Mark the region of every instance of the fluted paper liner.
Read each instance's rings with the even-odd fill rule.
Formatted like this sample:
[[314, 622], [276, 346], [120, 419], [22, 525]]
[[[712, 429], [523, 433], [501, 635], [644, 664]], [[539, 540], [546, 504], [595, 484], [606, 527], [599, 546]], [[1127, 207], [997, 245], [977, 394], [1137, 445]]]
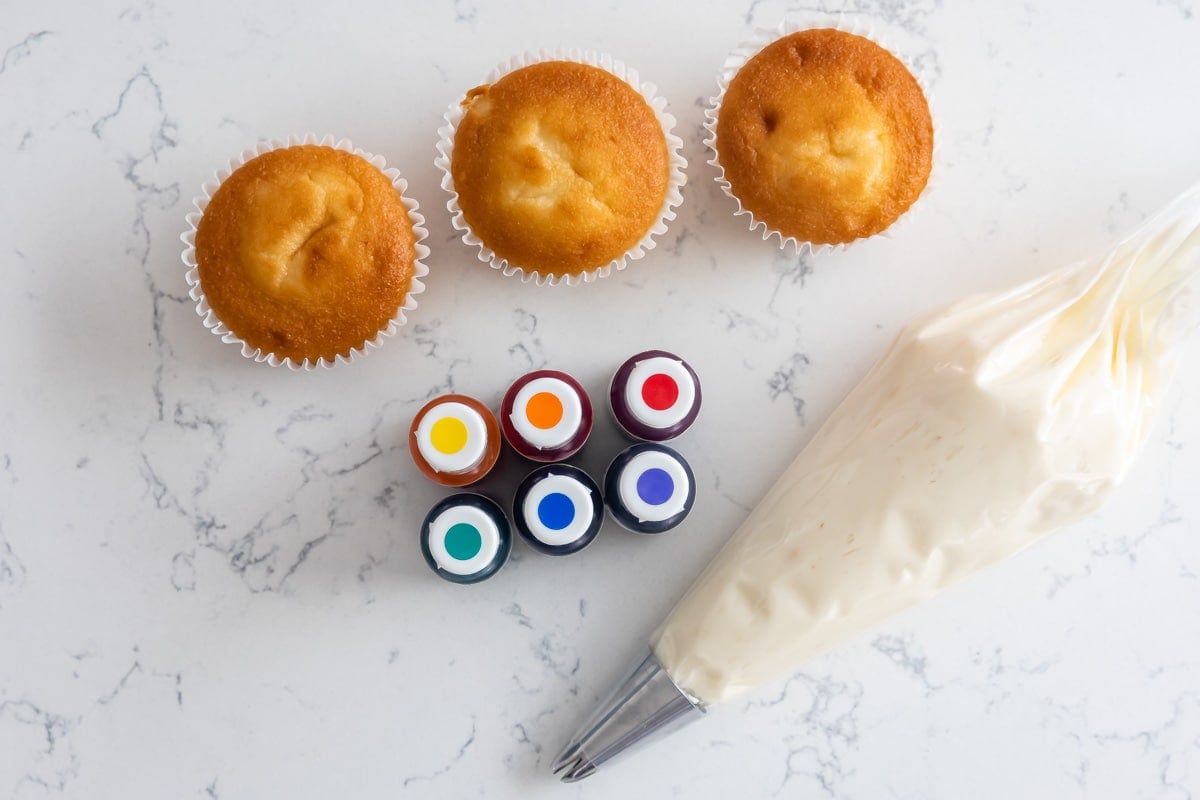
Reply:
[[[925, 70], [919, 68], [899, 49], [888, 43], [888, 36], [879, 34], [880, 22], [862, 15], [813, 13], [790, 13], [776, 28], [760, 28], [746, 41], [729, 53], [718, 75], [718, 93], [710, 99], [703, 126], [707, 132], [704, 142], [712, 156], [707, 163], [719, 170], [716, 180], [725, 194], [737, 203], [736, 216], [748, 216], [750, 231], [761, 231], [763, 241], [777, 237], [781, 251], [794, 246], [798, 256], [810, 251], [813, 255], [846, 250], [855, 243], [880, 236], [891, 236], [901, 222], [908, 220], [913, 210], [930, 193], [936, 171], [939, 138], [933, 100]], [[759, 219], [745, 207], [732, 189], [720, 160], [716, 129], [722, 103], [730, 82], [740, 69], [766, 46], [783, 37], [801, 31], [820, 28], [834, 29], [864, 37], [885, 49], [901, 61], [917, 81], [930, 108], [933, 131], [933, 148], [931, 173], [921, 194], [892, 224], [879, 233], [841, 243], [816, 243], [788, 236]]]
[[443, 172], [441, 186], [451, 195], [446, 205], [452, 216], [452, 225], [467, 246], [478, 248], [478, 258], [507, 276], [518, 275], [522, 281], [545, 285], [589, 283], [625, 268], [629, 262], [639, 260], [656, 245], [655, 237], [665, 234], [669, 222], [676, 218], [675, 208], [682, 202], [681, 190], [686, 181], [685, 169], [688, 163], [681, 153], [683, 142], [674, 132], [676, 120], [666, 109], [666, 100], [658, 94], [655, 84], [640, 81], [637, 71], [606, 54], [561, 48], [526, 53], [507, 60], [491, 71], [483, 83], [490, 84], [523, 67], [547, 61], [568, 61], [601, 68], [622, 80], [638, 91], [653, 111], [663, 131], [668, 151], [668, 181], [667, 190], [659, 216], [635, 245], [610, 263], [576, 274], [542, 274], [500, 257], [477, 236], [465, 220], [454, 185], [451, 168], [456, 130], [465, 113], [461, 97], [452, 104], [444, 116], [445, 125], [440, 127], [435, 166]]
[[[422, 261], [429, 256], [429, 248], [421, 242], [428, 237], [418, 203], [407, 195], [408, 184], [396, 168], [387, 168], [385, 159], [357, 148], [347, 139], [336, 140], [331, 134], [319, 139], [312, 133], [261, 142], [230, 160], [227, 167], [217, 172], [215, 181], [206, 181], [193, 201], [196, 211], [186, 214], [188, 229], [180, 236], [185, 245], [181, 258], [187, 269], [185, 278], [190, 288], [189, 295], [196, 304], [196, 311], [206, 328], [229, 344], [239, 345], [243, 356], [273, 366], [286, 366], [290, 369], [310, 371], [320, 367], [331, 367], [337, 363], [349, 363], [380, 347], [383, 339], [393, 336], [407, 321], [406, 313], [417, 308], [416, 295], [424, 291], [424, 284], [420, 279], [428, 274], [428, 268]], [[252, 347], [224, 324], [208, 303], [200, 282], [195, 249], [195, 234], [206, 207], [221, 184], [236, 170], [251, 160], [268, 152], [300, 145], [318, 145], [344, 151], [359, 156], [378, 169], [389, 179], [404, 203], [414, 234], [416, 257], [409, 289], [404, 300], [386, 326], [360, 345], [330, 359], [323, 357], [298, 361]]]

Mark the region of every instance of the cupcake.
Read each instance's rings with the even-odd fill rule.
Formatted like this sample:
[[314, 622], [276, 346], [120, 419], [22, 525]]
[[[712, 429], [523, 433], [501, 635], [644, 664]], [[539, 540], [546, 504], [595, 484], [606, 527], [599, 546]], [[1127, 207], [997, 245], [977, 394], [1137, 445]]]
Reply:
[[416, 307], [411, 297], [424, 289], [419, 278], [428, 272], [421, 260], [429, 251], [420, 242], [426, 235], [416, 203], [404, 198], [405, 182], [380, 159], [326, 137], [320, 144], [311, 136], [262, 146], [244, 156], [217, 185], [208, 184], [196, 204], [201, 213], [188, 216], [194, 230], [184, 235], [188, 281], [205, 325], [229, 342], [242, 344], [243, 355], [275, 365], [309, 369], [360, 355], [405, 321], [404, 311]]
[[442, 129], [437, 164], [445, 174], [443, 185], [453, 196], [447, 205], [466, 244], [478, 246], [480, 259], [507, 273], [546, 283], [589, 281], [642, 256], [674, 216], [686, 163], [678, 151], [682, 141], [671, 133], [674, 121], [650, 84], [640, 85], [634, 72], [606, 58], [530, 57], [500, 69], [488, 83], [472, 89], [447, 115], [448, 126]]
[[916, 78], [897, 57], [870, 39], [835, 28], [810, 28], [779, 37], [745, 60], [736, 52], [727, 64], [727, 84], [708, 112], [712, 163], [722, 169], [721, 184], [739, 203], [739, 214], [750, 214], [752, 229], [762, 224], [765, 237], [775, 234], [783, 242], [835, 248], [883, 232], [911, 207], [924, 190], [932, 169], [933, 127], [928, 101]]

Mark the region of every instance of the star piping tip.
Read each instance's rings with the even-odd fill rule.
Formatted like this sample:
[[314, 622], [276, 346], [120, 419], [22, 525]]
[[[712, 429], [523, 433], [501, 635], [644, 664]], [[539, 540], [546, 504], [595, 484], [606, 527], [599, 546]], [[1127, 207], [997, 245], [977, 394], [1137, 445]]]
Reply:
[[592, 775], [596, 770], [596, 765], [582, 756], [577, 758], [571, 768], [561, 775], [561, 780], [565, 783], [571, 783], [579, 781]]
[[553, 773], [557, 774], [569, 766], [577, 760], [576, 756], [579, 750], [579, 743], [574, 741], [569, 743], [559, 754], [554, 761], [552, 769]]
[[552, 770], [565, 782], [576, 782], [589, 776], [625, 752], [648, 743], [703, 715], [704, 709], [674, 683], [653, 654], [649, 652], [608, 697], [597, 705], [588, 719], [578, 730], [553, 763]]

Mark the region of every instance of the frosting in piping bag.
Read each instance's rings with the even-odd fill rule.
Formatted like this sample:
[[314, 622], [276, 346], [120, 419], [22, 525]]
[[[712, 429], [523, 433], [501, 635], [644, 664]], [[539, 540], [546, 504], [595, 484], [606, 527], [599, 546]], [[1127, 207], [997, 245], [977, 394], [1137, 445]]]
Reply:
[[652, 639], [653, 651], [676, 685], [708, 705], [788, 673], [838, 643], [1098, 509], [1124, 475], [1143, 442], [1169, 385], [1180, 348], [1200, 314], [1200, 191], [1197, 185], [1098, 261], [1080, 263], [1000, 293], [975, 296], [916, 319], [903, 328], [886, 354], [838, 407], [669, 615]]

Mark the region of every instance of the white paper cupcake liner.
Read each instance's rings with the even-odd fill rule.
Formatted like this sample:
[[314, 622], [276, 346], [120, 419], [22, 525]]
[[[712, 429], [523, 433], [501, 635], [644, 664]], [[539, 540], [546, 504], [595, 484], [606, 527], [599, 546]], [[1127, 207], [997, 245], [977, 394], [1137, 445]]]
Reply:
[[559, 48], [526, 53], [512, 58], [493, 69], [483, 83], [492, 84], [511, 72], [533, 64], [549, 61], [570, 61], [604, 69], [636, 89], [654, 112], [666, 138], [669, 166], [667, 192], [658, 218], [637, 243], [620, 257], [605, 265], [577, 274], [561, 275], [540, 273], [509, 262], [495, 253], [470, 229], [459, 204], [459, 196], [454, 186], [451, 167], [456, 129], [465, 114], [460, 98], [452, 104], [444, 116], [445, 125], [439, 128], [438, 155], [433, 163], [443, 174], [441, 185], [450, 195], [447, 205], [453, 226], [467, 246], [478, 248], [478, 258], [507, 276], [518, 275], [523, 282], [533, 282], [538, 285], [575, 284], [582, 282], [591, 282], [625, 268], [629, 262], [638, 260], [656, 246], [655, 238], [666, 232], [668, 223], [676, 218], [675, 208], [683, 201], [681, 191], [686, 181], [685, 169], [688, 163], [681, 153], [682, 139], [674, 133], [676, 118], [666, 110], [666, 100], [657, 94], [657, 87], [652, 83], [640, 81], [637, 71], [606, 54], [580, 50]]
[[[338, 363], [349, 363], [380, 347], [383, 339], [393, 336], [407, 321], [406, 313], [417, 308], [416, 295], [424, 291], [425, 286], [421, 279], [430, 272], [422, 260], [429, 256], [429, 248], [421, 242], [428, 237], [418, 203], [407, 195], [408, 184], [396, 168], [388, 168], [384, 158], [358, 149], [347, 139], [336, 140], [331, 134], [319, 139], [312, 132], [302, 136], [291, 134], [286, 140], [274, 139], [259, 143], [230, 160], [227, 167], [218, 171], [215, 180], [205, 182], [192, 202], [197, 210], [186, 215], [188, 229], [180, 236], [185, 246], [181, 258], [187, 269], [185, 278], [190, 288], [189, 295], [196, 303], [196, 311], [206, 328], [229, 344], [239, 345], [243, 356], [273, 366], [285, 366], [290, 369], [310, 371], [320, 367], [331, 367]], [[413, 229], [416, 255], [410, 287], [404, 301], [386, 326], [362, 344], [330, 359], [323, 357], [298, 361], [291, 358], [284, 358], [251, 346], [230, 330], [219, 318], [206, 299], [199, 277], [195, 246], [195, 234], [204, 211], [220, 185], [236, 170], [254, 158], [268, 152], [298, 145], [318, 145], [344, 151], [359, 156], [378, 169], [391, 181], [405, 206]]]
[[[780, 251], [794, 246], [797, 255], [842, 252], [857, 243], [878, 237], [889, 237], [909, 223], [914, 210], [931, 191], [937, 171], [937, 155], [940, 139], [933, 99], [927, 74], [900, 48], [894, 47], [889, 40], [894, 38], [878, 20], [860, 14], [811, 12], [790, 12], [776, 28], [760, 28], [746, 41], [730, 52], [722, 66], [718, 76], [718, 93], [710, 99], [703, 126], [707, 132], [704, 142], [712, 155], [707, 163], [719, 170], [716, 180], [725, 194], [737, 203], [736, 216], [748, 216], [750, 231], [761, 231], [763, 240], [777, 238]], [[731, 80], [743, 66], [769, 44], [795, 32], [815, 28], [831, 28], [867, 38], [887, 50], [904, 64], [917, 81], [929, 105], [933, 131], [933, 149], [930, 175], [923, 190], [909, 207], [884, 230], [876, 234], [837, 244], [815, 243], [783, 234], [755, 216], [734, 193], [720, 162], [716, 129], [723, 100]]]

